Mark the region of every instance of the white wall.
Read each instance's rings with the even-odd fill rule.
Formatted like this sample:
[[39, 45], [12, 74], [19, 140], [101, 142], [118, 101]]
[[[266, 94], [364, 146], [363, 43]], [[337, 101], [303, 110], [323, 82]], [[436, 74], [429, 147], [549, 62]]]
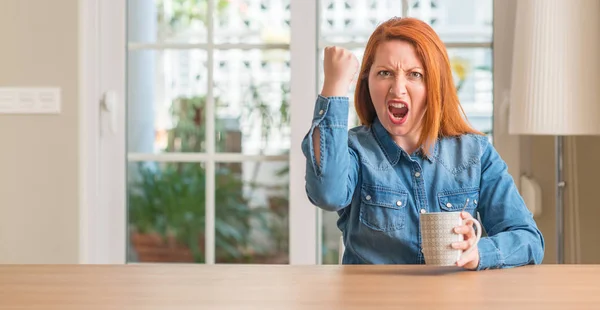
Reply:
[[12, 86], [16, 87], [43, 86], [61, 87], [62, 91], [62, 111], [60, 115], [0, 115], [0, 263], [78, 263], [78, 47], [78, 0], [1, 0], [0, 5], [0, 87]]

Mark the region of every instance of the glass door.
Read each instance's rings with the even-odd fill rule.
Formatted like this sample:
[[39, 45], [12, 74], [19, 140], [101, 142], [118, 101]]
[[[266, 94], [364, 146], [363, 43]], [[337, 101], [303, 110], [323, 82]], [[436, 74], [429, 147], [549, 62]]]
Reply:
[[[128, 262], [246, 263], [265, 264], [290, 264], [290, 178], [290, 152], [298, 152], [300, 142], [291, 140], [290, 115], [290, 79], [290, 0], [129, 0], [127, 10], [127, 166]], [[295, 179], [304, 179], [300, 172]]]

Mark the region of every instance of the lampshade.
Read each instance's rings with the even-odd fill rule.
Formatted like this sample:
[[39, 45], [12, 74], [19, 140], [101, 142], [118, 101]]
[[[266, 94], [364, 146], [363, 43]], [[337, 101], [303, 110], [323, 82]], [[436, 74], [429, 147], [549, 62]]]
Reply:
[[550, 135], [600, 135], [600, 0], [517, 0], [516, 24], [515, 24], [509, 128], [509, 134]]

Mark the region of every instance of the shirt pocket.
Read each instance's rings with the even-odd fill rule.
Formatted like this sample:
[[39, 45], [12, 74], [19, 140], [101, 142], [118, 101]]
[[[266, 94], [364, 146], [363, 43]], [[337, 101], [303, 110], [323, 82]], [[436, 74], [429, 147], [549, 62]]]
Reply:
[[465, 211], [473, 214], [473, 212], [476, 208], [479, 202], [479, 188], [471, 188], [467, 189], [462, 189], [450, 191], [446, 191], [438, 193], [438, 198], [439, 206], [442, 211], [453, 212], [457, 212], [462, 211], [468, 198], [469, 201], [467, 205]]
[[361, 223], [374, 230], [378, 231], [387, 232], [402, 229], [404, 226], [405, 214], [405, 210], [407, 202], [407, 192], [379, 186], [363, 185], [361, 189], [361, 198], [360, 219]]

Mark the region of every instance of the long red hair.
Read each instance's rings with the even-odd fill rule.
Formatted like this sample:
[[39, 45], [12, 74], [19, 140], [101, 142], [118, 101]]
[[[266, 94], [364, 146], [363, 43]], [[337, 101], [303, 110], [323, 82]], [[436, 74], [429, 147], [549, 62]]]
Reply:
[[425, 155], [429, 155], [431, 148], [439, 137], [456, 136], [469, 133], [483, 134], [470, 126], [466, 120], [465, 114], [460, 104], [452, 75], [451, 67], [445, 46], [437, 34], [429, 25], [422, 21], [414, 18], [392, 18], [379, 25], [371, 35], [366, 46], [355, 91], [355, 107], [359, 118], [362, 124], [370, 127], [377, 115], [370, 96], [368, 81], [369, 72], [373, 63], [377, 49], [381, 43], [392, 40], [402, 40], [412, 44], [424, 67], [424, 78], [426, 89], [426, 110], [423, 120], [423, 125], [418, 144]]

